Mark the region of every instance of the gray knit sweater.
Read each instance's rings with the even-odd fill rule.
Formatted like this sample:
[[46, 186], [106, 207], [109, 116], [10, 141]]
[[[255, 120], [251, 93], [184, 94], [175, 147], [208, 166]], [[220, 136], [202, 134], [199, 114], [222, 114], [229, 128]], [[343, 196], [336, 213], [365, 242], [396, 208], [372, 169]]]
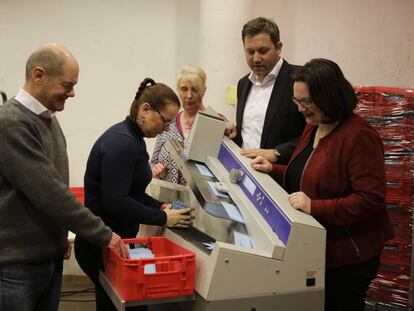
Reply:
[[61, 258], [67, 245], [67, 231], [69, 230], [94, 243], [103, 246], [108, 244], [111, 237], [111, 230], [98, 218], [76, 201], [75, 197], [68, 191], [69, 173], [65, 138], [56, 118], [48, 119], [42, 118], [33, 113], [13, 98], [0, 107], [0, 265], [20, 263], [34, 263]]

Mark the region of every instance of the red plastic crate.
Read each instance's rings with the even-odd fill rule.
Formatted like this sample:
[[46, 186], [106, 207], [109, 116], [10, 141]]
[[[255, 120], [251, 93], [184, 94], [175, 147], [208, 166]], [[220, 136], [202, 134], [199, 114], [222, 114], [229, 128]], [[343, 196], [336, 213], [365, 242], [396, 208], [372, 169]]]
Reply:
[[404, 241], [411, 243], [412, 237], [412, 225], [410, 224], [405, 223], [393, 222], [392, 224], [394, 232], [394, 236], [395, 240]]
[[[406, 307], [408, 304], [408, 292], [405, 290], [400, 290], [392, 291], [385, 289], [379, 288], [374, 286], [370, 287], [368, 293], [368, 300], [373, 301], [391, 304], [391, 305], [396, 306], [401, 306]], [[392, 309], [395, 310], [397, 309]], [[405, 310], [407, 309], [402, 309]]]
[[[155, 258], [135, 259], [124, 259], [108, 248], [105, 249], [103, 254], [105, 269], [105, 274], [116, 290], [126, 301], [161, 298], [192, 295], [194, 291], [195, 265], [195, 254], [163, 237], [148, 237], [144, 238], [125, 239], [123, 243], [130, 244], [143, 244], [153, 252]], [[144, 269], [146, 264], [155, 264], [156, 269], [156, 273], [145, 274]]]
[[385, 161], [386, 175], [387, 181], [397, 181], [409, 183], [413, 184], [414, 164], [414, 153], [413, 155], [401, 156], [386, 156]]
[[383, 260], [387, 259], [394, 260], [392, 259], [401, 260], [407, 260], [406, 262], [410, 263], [411, 259], [411, 243], [407, 241], [395, 240], [385, 242], [384, 248], [382, 254], [382, 258]]
[[390, 218], [393, 223], [406, 224], [411, 224], [413, 220], [412, 215], [411, 205], [399, 204], [391, 204], [387, 201], [388, 213], [390, 217]]
[[386, 116], [397, 114], [414, 109], [414, 90], [410, 89], [383, 87], [367, 87], [355, 86], [354, 88], [359, 102], [355, 112], [362, 116], [381, 116], [388, 115]]
[[404, 289], [408, 290], [410, 286], [411, 279], [410, 276], [398, 274], [399, 273], [394, 273], [383, 271], [379, 271], [376, 278], [374, 279], [372, 284], [387, 284], [390, 286], [397, 286]]
[[398, 181], [387, 180], [387, 185], [386, 202], [391, 203], [395, 203], [409, 205], [413, 202], [413, 187], [411, 183]]
[[82, 187], [71, 187], [69, 189], [82, 204], [84, 205], [84, 188]]
[[391, 273], [403, 275], [408, 276], [410, 276], [410, 271], [411, 271], [410, 267], [411, 263], [409, 258], [389, 258], [381, 256], [381, 261], [380, 265], [379, 270], [385, 273]]

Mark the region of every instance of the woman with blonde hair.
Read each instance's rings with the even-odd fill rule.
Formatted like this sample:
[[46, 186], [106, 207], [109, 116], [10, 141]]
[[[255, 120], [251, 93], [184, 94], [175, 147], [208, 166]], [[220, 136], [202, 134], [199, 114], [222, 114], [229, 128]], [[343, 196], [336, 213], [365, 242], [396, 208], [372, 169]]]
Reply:
[[[168, 138], [181, 142], [185, 141], [191, 131], [197, 112], [202, 111], [206, 109], [203, 103], [203, 98], [206, 91], [206, 83], [207, 77], [205, 72], [199, 67], [195, 65], [185, 65], [180, 70], [177, 76], [177, 89], [183, 110], [177, 114], [174, 120], [169, 126], [168, 130], [158, 136], [152, 157], [150, 163], [154, 177], [171, 182], [185, 185], [186, 182], [173, 159], [166, 148], [165, 143]], [[235, 125], [227, 121], [226, 128], [226, 133], [231, 139], [235, 134]]]

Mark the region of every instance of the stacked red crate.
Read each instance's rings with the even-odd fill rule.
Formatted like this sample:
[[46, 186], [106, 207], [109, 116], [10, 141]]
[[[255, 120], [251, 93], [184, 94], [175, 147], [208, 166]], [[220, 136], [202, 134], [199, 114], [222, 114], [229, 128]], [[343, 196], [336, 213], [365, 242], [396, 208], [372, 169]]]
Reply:
[[71, 187], [69, 189], [82, 204], [84, 205], [84, 188], [82, 187]]
[[379, 274], [370, 287], [368, 300], [410, 309], [413, 305], [412, 289], [412, 231], [414, 202], [413, 185], [414, 159], [414, 90], [383, 87], [354, 87], [359, 100], [356, 112], [369, 121], [380, 134], [384, 144], [387, 187], [386, 202], [395, 232], [395, 239], [387, 242], [381, 257], [381, 264]]

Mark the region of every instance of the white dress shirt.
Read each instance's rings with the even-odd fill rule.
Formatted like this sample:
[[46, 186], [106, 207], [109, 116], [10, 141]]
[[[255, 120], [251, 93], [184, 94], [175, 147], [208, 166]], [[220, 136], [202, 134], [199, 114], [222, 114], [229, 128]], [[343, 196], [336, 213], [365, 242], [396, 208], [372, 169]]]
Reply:
[[242, 138], [243, 140], [242, 149], [253, 149], [260, 148], [260, 144], [266, 112], [275, 82], [278, 74], [283, 63], [283, 59], [281, 57], [269, 74], [264, 78], [262, 83], [259, 82], [253, 72], [250, 72], [249, 79], [252, 83], [252, 86], [246, 101], [243, 117], [241, 132]]
[[48, 109], [35, 98], [22, 88], [21, 87], [18, 93], [15, 97], [15, 99], [28, 109], [37, 115], [38, 115], [43, 118], [47, 118], [49, 119], [53, 117], [54, 113]]

